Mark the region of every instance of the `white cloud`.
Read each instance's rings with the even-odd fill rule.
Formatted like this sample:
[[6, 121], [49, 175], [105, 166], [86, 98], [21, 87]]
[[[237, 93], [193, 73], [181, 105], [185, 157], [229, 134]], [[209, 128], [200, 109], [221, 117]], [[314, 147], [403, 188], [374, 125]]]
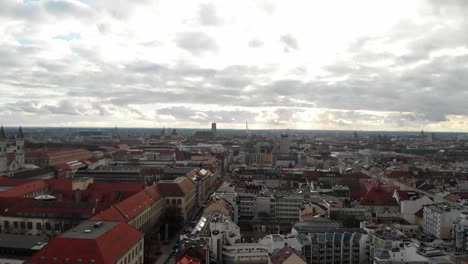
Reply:
[[161, 126], [171, 122], [172, 126], [204, 126], [213, 119], [225, 127], [243, 127], [245, 121], [258, 128], [369, 129], [416, 130], [468, 130], [468, 110], [464, 107], [468, 93], [465, 88], [468, 78], [466, 23], [468, 8], [464, 1], [372, 1], [263, 1], [167, 1], [55, 0], [33, 1], [0, 1], [0, 108], [0, 121], [6, 125], [84, 125]]

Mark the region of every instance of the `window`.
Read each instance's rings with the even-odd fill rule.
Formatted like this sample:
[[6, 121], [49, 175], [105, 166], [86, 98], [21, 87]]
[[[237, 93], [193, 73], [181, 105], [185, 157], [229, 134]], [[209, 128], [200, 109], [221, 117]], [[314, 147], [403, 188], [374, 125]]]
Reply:
[[18, 228], [18, 222], [16, 221], [15, 220], [13, 224], [14, 228]]
[[4, 226], [5, 228], [9, 228], [9, 221], [4, 221]]
[[20, 227], [21, 229], [25, 229], [26, 227], [26, 223], [24, 222], [20, 222]]
[[42, 226], [41, 223], [36, 223], [36, 229], [38, 230], [42, 230]]
[[54, 226], [55, 231], [56, 230], [60, 230], [60, 224], [56, 223]]
[[47, 230], [51, 230], [51, 224], [50, 223], [46, 223], [45, 225], [45, 229]]
[[28, 222], [27, 224], [27, 228], [30, 229], [34, 228], [31, 226], [33, 226], [32, 222]]

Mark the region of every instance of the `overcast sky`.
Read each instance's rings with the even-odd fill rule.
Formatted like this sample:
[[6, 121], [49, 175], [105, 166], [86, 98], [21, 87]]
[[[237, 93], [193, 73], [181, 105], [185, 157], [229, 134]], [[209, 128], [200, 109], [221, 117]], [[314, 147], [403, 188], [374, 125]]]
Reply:
[[386, 0], [261, 1], [127, 0], [0, 0], [0, 123], [9, 126], [41, 126], [208, 127], [211, 122], [217, 122], [219, 128], [243, 128], [248, 120], [250, 128], [386, 130], [468, 131], [468, 0]]

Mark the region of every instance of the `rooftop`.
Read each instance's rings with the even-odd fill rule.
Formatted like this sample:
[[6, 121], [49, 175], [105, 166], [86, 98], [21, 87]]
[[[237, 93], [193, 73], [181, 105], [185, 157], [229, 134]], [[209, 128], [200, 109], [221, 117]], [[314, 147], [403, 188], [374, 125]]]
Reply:
[[77, 226], [72, 229], [67, 231], [61, 235], [64, 238], [69, 238], [90, 239], [95, 239], [99, 237], [114, 227], [119, 224], [119, 222], [103, 221], [86, 221]]
[[8, 234], [0, 234], [0, 248], [7, 249], [33, 249], [39, 247], [47, 242], [48, 238], [44, 236], [32, 236], [28, 235]]

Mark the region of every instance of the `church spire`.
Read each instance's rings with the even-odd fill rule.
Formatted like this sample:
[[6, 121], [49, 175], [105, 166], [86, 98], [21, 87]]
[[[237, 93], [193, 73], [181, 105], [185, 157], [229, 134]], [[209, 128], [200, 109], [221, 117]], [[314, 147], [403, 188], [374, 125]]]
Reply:
[[16, 136], [17, 139], [24, 139], [23, 130], [22, 132], [22, 127], [20, 126]]
[[6, 139], [6, 135], [4, 130], [3, 125], [1, 125], [0, 130], [0, 140]]

